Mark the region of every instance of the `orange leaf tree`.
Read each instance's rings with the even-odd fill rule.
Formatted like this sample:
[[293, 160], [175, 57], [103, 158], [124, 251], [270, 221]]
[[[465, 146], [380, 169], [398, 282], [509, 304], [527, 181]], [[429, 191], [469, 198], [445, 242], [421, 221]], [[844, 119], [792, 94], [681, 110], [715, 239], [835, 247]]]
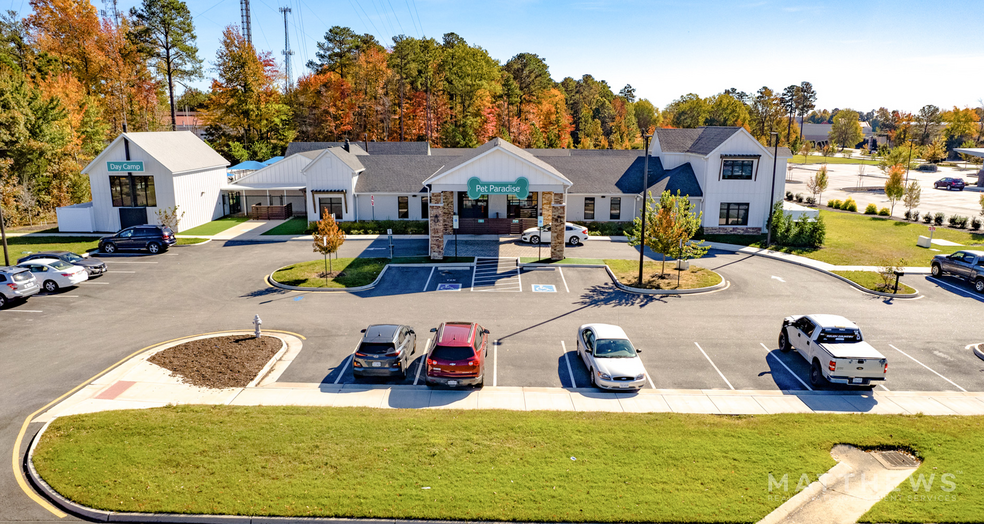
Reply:
[[328, 213], [328, 209], [324, 209], [322, 213], [322, 218], [317, 224], [317, 228], [313, 236], [313, 243], [314, 251], [323, 254], [325, 258], [325, 272], [326, 283], [331, 270], [328, 254], [337, 253], [338, 248], [345, 242], [345, 233], [338, 226], [332, 214]]

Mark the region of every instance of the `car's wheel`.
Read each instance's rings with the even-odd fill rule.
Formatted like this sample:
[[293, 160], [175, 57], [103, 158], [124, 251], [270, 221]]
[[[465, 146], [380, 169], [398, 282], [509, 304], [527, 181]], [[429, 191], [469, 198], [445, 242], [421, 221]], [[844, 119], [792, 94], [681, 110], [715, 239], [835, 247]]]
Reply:
[[104, 253], [112, 254], [116, 252], [117, 249], [114, 243], [106, 243], [101, 246], [100, 247], [100, 251]]
[[941, 265], [937, 263], [933, 263], [931, 266], [931, 273], [933, 277], [940, 277], [942, 274], [942, 270]]
[[2, 309], [6, 306], [7, 302], [7, 298], [4, 295], [0, 294], [0, 309]]
[[595, 373], [593, 369], [589, 367], [589, 377], [590, 385], [593, 387], [597, 387], [597, 386], [595, 378]]
[[157, 254], [161, 252], [161, 246], [160, 244], [155, 242], [151, 242], [147, 247], [148, 251], [152, 254]]
[[576, 236], [572, 236], [569, 241], [570, 246], [576, 246], [580, 244], [580, 238]]
[[961, 187], [957, 189], [960, 191], [963, 191], [964, 189], [965, 188]]
[[43, 283], [43, 287], [47, 292], [52, 293], [56, 292], [59, 288], [58, 284], [51, 280], [47, 280]]
[[540, 237], [536, 235], [534, 235], [530, 237], [530, 242], [533, 244], [539, 244], [540, 242]]
[[980, 293], [984, 293], [984, 278], [977, 278], [974, 283], [975, 290]]
[[787, 352], [791, 350], [791, 346], [789, 342], [784, 328], [780, 333], [778, 340], [779, 349], [783, 352]]
[[810, 376], [810, 381], [813, 386], [821, 386], [825, 381], [822, 371], [820, 363], [818, 360], [814, 360], [812, 366]]

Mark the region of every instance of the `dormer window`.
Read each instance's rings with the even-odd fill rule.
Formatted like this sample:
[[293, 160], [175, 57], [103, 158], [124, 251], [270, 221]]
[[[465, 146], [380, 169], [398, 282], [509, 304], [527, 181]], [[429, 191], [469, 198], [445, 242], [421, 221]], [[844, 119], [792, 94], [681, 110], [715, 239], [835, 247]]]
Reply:
[[722, 161], [719, 180], [754, 180], [757, 167], [758, 155], [722, 155]]

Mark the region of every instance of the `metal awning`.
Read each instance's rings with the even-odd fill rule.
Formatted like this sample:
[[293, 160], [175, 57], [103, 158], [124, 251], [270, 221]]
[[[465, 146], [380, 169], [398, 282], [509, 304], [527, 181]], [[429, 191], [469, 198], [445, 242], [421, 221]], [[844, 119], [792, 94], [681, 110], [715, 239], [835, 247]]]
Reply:
[[223, 191], [241, 191], [245, 190], [252, 191], [283, 191], [287, 190], [294, 191], [304, 190], [305, 186], [302, 185], [298, 186], [294, 185], [294, 186], [270, 184], [228, 184], [219, 188]]
[[984, 148], [954, 148], [954, 152], [966, 154], [972, 156], [984, 158]]

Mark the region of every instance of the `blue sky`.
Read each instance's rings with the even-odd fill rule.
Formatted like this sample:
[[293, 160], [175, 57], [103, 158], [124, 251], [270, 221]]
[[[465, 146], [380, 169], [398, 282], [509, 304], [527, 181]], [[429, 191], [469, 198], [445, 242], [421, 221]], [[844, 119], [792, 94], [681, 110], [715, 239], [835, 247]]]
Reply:
[[[636, 88], [637, 95], [661, 107], [690, 91], [706, 97], [730, 87], [753, 93], [763, 86], [779, 89], [805, 80], [812, 82], [818, 94], [817, 107], [869, 110], [882, 106], [913, 111], [929, 103], [945, 108], [977, 106], [984, 95], [984, 51], [978, 42], [984, 18], [981, 0], [864, 0], [858, 1], [702, 0], [608, 1], [504, 0], [489, 2], [466, 0], [251, 0], [254, 45], [283, 61], [284, 25], [277, 7], [290, 6], [289, 25], [294, 76], [306, 72], [305, 61], [314, 58], [315, 45], [331, 25], [347, 26], [360, 33], [370, 33], [387, 46], [396, 34], [440, 38], [445, 32], [456, 32], [472, 44], [480, 45], [502, 63], [519, 52], [534, 52], [545, 59], [555, 80], [587, 74], [607, 81], [616, 92], [627, 83]], [[241, 21], [239, 0], [186, 0], [195, 19], [201, 58], [213, 63], [222, 28]], [[29, 8], [26, 0], [10, 0], [10, 8], [25, 14]], [[120, 0], [120, 10], [127, 10], [139, 0]]]

